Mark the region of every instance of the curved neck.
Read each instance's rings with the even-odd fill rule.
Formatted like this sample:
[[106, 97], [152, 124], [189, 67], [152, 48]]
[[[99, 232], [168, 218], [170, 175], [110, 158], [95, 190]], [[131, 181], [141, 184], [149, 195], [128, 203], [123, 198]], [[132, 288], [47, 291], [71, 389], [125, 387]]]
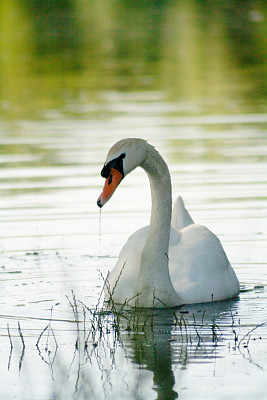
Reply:
[[170, 229], [172, 209], [171, 180], [168, 168], [165, 162], [158, 152], [151, 146], [148, 152], [146, 159], [141, 166], [145, 170], [148, 175], [150, 183], [152, 203], [152, 207], [150, 224], [148, 236], [143, 251], [141, 261], [140, 274], [147, 270], [151, 276], [151, 272], [157, 270], [158, 275], [166, 274], [166, 269], [168, 272], [168, 249], [169, 245]]

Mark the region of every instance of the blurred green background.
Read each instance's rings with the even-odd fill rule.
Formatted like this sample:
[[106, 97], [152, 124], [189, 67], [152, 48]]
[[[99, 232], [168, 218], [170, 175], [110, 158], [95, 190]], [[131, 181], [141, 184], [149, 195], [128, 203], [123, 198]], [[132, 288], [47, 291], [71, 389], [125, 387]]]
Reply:
[[139, 102], [149, 93], [160, 94], [160, 100], [175, 102], [178, 107], [173, 109], [173, 114], [258, 113], [266, 111], [267, 39], [267, 1], [237, 0], [70, 0], [1, 0], [1, 103], [2, 117], [8, 120], [50, 118], [54, 111], [57, 115], [78, 118], [103, 117], [106, 103], [113, 100], [106, 94], [117, 92], [135, 92]]

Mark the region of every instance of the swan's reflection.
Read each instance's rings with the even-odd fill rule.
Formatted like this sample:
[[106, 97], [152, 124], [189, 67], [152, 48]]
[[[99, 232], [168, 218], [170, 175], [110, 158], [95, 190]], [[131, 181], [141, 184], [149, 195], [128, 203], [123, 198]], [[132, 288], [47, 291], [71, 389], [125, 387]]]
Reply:
[[212, 358], [216, 356], [217, 347], [222, 335], [222, 328], [221, 320], [223, 315], [228, 314], [229, 323], [236, 308], [236, 300], [230, 300], [211, 304], [188, 306], [182, 309], [144, 310], [131, 310], [128, 315], [124, 315], [125, 318], [120, 318], [120, 333], [119, 338], [126, 352], [126, 356], [134, 363], [143, 368], [147, 369], [153, 373], [153, 388], [157, 393], [157, 400], [170, 399], [176, 399], [179, 395], [174, 389], [175, 383], [174, 367], [178, 364], [184, 368], [190, 360], [198, 358]]
[[[173, 311], [165, 310], [142, 310], [142, 312], [134, 311], [138, 313], [132, 326], [132, 330], [127, 333], [120, 336], [124, 347], [127, 351], [132, 362], [143, 368], [145, 368], [153, 373], [153, 388], [158, 394], [158, 399], [177, 399], [178, 393], [173, 389], [175, 382], [174, 374], [172, 368], [172, 354], [171, 347], [172, 331], [174, 323], [174, 316]], [[125, 328], [125, 320], [120, 327], [123, 331]]]
[[[153, 375], [153, 386], [147, 383], [144, 389], [149, 393], [153, 389], [157, 394], [157, 400], [172, 400], [178, 397], [177, 388], [182, 386], [183, 370], [189, 367], [190, 363], [199, 362], [213, 362], [220, 353], [225, 340], [233, 330], [234, 316], [237, 310], [238, 300], [230, 300], [214, 303], [188, 306], [175, 309], [126, 309], [122, 306], [116, 307], [113, 304], [112, 309], [101, 308], [95, 312], [84, 307], [83, 312], [84, 322], [78, 315], [78, 309], [71, 305], [75, 313], [75, 320], [79, 327], [76, 332], [75, 349], [70, 366], [66, 372], [66, 381], [70, 376], [70, 388], [74, 382], [74, 393], [79, 397], [88, 386], [88, 379], [96, 382], [98, 379], [104, 394], [107, 386], [114, 391], [121, 388], [123, 382], [123, 390], [130, 392], [140, 389], [135, 386], [136, 380], [144, 376], [143, 370], [150, 371]], [[55, 357], [57, 361], [51, 365], [53, 376], [57, 377], [57, 367], [62, 372], [62, 364], [58, 353]], [[122, 367], [123, 360], [127, 360], [140, 370], [140, 375], [136, 376], [134, 370]], [[129, 373], [128, 377], [117, 375], [121, 372]], [[51, 354], [53, 349], [49, 347], [44, 349]], [[90, 317], [86, 319], [86, 310], [90, 312]], [[43, 361], [42, 352], [38, 351]], [[48, 331], [44, 330], [43, 337]], [[72, 381], [76, 374], [75, 382]], [[121, 376], [121, 382], [117, 377]], [[99, 393], [98, 398], [102, 398]]]

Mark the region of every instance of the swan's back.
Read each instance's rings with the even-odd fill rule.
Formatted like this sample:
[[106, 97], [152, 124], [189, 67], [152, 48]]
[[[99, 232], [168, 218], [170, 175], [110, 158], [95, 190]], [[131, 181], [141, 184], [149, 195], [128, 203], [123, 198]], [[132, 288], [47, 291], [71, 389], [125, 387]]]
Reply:
[[179, 231], [179, 243], [175, 246], [170, 246], [169, 253], [169, 265], [171, 278], [174, 288], [181, 298], [184, 304], [190, 304], [224, 300], [228, 298], [235, 297], [239, 292], [239, 282], [218, 237], [212, 233], [209, 229], [201, 225], [192, 224]]

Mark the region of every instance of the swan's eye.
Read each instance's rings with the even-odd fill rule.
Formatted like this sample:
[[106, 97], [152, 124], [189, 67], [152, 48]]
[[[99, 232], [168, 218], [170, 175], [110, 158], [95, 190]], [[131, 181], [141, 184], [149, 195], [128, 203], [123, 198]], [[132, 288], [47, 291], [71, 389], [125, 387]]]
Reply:
[[123, 161], [124, 157], [125, 159], [125, 153], [122, 153], [120, 156], [112, 160], [106, 164], [103, 168], [101, 172], [101, 176], [105, 178], [108, 178], [110, 175], [111, 168], [115, 169], [121, 173], [124, 178]]

